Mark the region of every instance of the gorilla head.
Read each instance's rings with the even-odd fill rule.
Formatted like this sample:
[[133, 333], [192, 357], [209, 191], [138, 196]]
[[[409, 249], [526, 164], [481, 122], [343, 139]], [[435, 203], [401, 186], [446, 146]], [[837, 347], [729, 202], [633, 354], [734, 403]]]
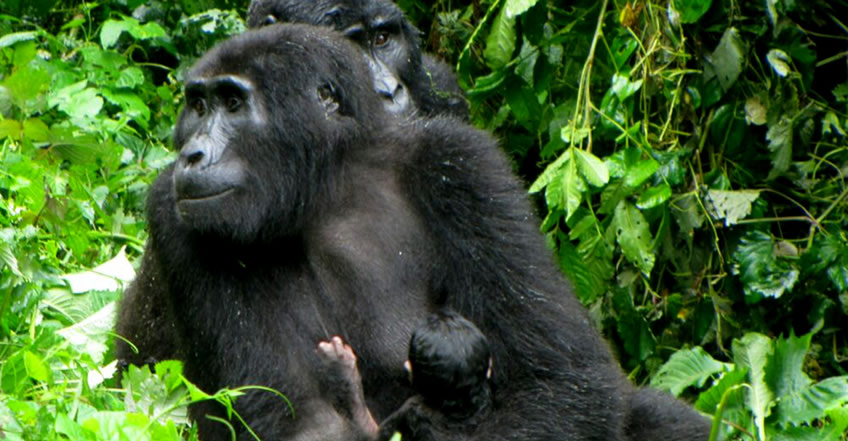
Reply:
[[[299, 44], [299, 38], [326, 41], [320, 28], [305, 28], [296, 32], [267, 32], [231, 42], [227, 51], [215, 49], [189, 72], [185, 88], [186, 102], [175, 131], [174, 142], [180, 152], [173, 178], [177, 210], [183, 223], [196, 232], [230, 238], [237, 242], [248, 243], [259, 239], [284, 235], [297, 230], [306, 212], [312, 209], [315, 195], [323, 191], [321, 175], [332, 174], [339, 155], [350, 146], [359, 143], [359, 133], [370, 131], [369, 118], [354, 119], [351, 115], [371, 115], [383, 110], [372, 101], [356, 100], [368, 89], [355, 79], [369, 76], [367, 72], [353, 72], [349, 75], [338, 75], [339, 71], [362, 68], [363, 63], [350, 59], [343, 68], [332, 61], [356, 58], [355, 51], [346, 44]], [[286, 38], [284, 43], [272, 45], [266, 41], [281, 35]], [[279, 85], [281, 80], [288, 84], [282, 95]], [[256, 57], [243, 57], [244, 53], [255, 53]]]
[[257, 27], [279, 22], [303, 23], [331, 27], [341, 32], [361, 48], [368, 62], [375, 91], [383, 98], [387, 110], [396, 113], [412, 112], [417, 109], [428, 115], [447, 114], [463, 117], [467, 117], [467, 107], [450, 67], [420, 52], [420, 32], [406, 20], [401, 10], [389, 0], [319, 0], [311, 1], [289, 0], [252, 0], [248, 12], [248, 26]]

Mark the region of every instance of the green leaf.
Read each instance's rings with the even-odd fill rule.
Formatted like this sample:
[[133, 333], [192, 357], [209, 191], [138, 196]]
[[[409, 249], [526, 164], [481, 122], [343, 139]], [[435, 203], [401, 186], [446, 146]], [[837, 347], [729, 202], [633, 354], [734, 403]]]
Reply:
[[[733, 387], [743, 384], [747, 376], [748, 370], [745, 368], [734, 367], [730, 372], [725, 372], [714, 385], [704, 392], [699, 395], [695, 403], [694, 407], [701, 412], [709, 414], [715, 414], [724, 395]], [[741, 390], [734, 393], [739, 394], [739, 401], [741, 401]]]
[[632, 296], [627, 289], [621, 288], [616, 288], [613, 293], [612, 299], [617, 316], [616, 327], [620, 338], [622, 339], [624, 348], [628, 353], [639, 361], [643, 361], [653, 354], [656, 346], [656, 340], [651, 331], [646, 320], [633, 304]]
[[677, 350], [660, 369], [651, 380], [651, 386], [657, 388], [669, 391], [673, 396], [679, 396], [685, 388], [692, 386], [702, 387], [709, 378], [723, 371], [729, 371], [734, 367], [730, 364], [720, 362], [714, 359], [699, 346], [689, 349]]
[[771, 339], [761, 334], [755, 333], [748, 333], [741, 339], [734, 339], [732, 345], [733, 358], [738, 367], [747, 368], [750, 386], [746, 391], [746, 403], [754, 415], [756, 427], [760, 432], [760, 439], [765, 439], [764, 433], [765, 427], [765, 418], [771, 414], [771, 409], [774, 404], [774, 395], [765, 380], [767, 368], [767, 363], [773, 351]]
[[780, 399], [810, 385], [812, 382], [803, 370], [805, 358], [809, 350], [812, 332], [800, 337], [796, 337], [792, 334], [787, 338], [778, 338], [774, 343], [774, 352], [770, 361], [766, 379], [771, 390], [775, 391], [775, 396]]
[[669, 185], [664, 183], [657, 186], [650, 187], [643, 192], [639, 197], [636, 203], [636, 205], [639, 209], [644, 210], [658, 206], [666, 202], [670, 198], [672, 193]]
[[729, 27], [724, 33], [719, 43], [709, 59], [709, 61], [705, 69], [705, 80], [708, 81], [713, 78], [717, 79], [723, 91], [727, 91], [736, 81], [742, 71], [745, 59], [745, 45], [737, 29], [733, 27]]
[[115, 257], [89, 271], [71, 274], [66, 274], [62, 276], [68, 283], [73, 293], [83, 293], [91, 291], [113, 291], [121, 289], [135, 277], [135, 272], [132, 265], [127, 258], [123, 248], [121, 249]]
[[119, 21], [110, 19], [104, 22], [101, 29], [100, 38], [101, 46], [108, 49], [114, 46], [117, 42], [122, 32], [128, 29], [128, 23], [125, 21]]
[[635, 163], [635, 164], [627, 164], [624, 179], [624, 185], [630, 189], [635, 189], [641, 185], [656, 173], [660, 166], [658, 162], [651, 158], [646, 158]]
[[56, 334], [62, 337], [72, 345], [81, 353], [86, 354], [96, 363], [101, 363], [108, 348], [107, 343], [111, 337], [117, 315], [117, 308], [115, 302], [111, 302], [94, 314], [75, 324], [65, 328], [57, 330]]
[[528, 10], [536, 4], [538, 0], [506, 0], [506, 4], [504, 8], [506, 15], [512, 18], [516, 17], [522, 14]]
[[827, 410], [841, 406], [848, 402], [848, 375], [829, 378], [799, 390], [792, 394], [782, 398], [778, 404], [777, 410], [780, 416], [780, 420], [787, 423], [796, 424], [808, 423], [816, 419], [822, 418]]
[[571, 152], [567, 151], [562, 154], [554, 161], [548, 165], [545, 169], [536, 179], [530, 187], [528, 191], [530, 193], [536, 193], [547, 186], [552, 180], [560, 177], [560, 168], [568, 161], [572, 158]]
[[578, 175], [575, 161], [572, 160], [565, 164], [562, 176], [562, 193], [563, 199], [560, 205], [565, 208], [567, 220], [574, 214], [582, 201], [582, 194], [585, 189], [585, 185], [582, 178]]
[[634, 82], [631, 82], [628, 76], [617, 73], [613, 75], [611, 89], [621, 102], [625, 100], [636, 93], [641, 87], [643, 81], [641, 79]]
[[766, 57], [769, 64], [777, 75], [781, 77], [785, 77], [791, 73], [792, 73], [792, 67], [790, 66], [791, 60], [789, 56], [783, 51], [779, 49], [773, 49], [768, 52]]
[[627, 201], [621, 201], [616, 207], [612, 226], [615, 230], [616, 238], [625, 257], [645, 274], [650, 274], [655, 262], [655, 256], [652, 249], [652, 236], [650, 232], [648, 223], [637, 207]]
[[680, 23], [696, 23], [708, 10], [711, 4], [711, 0], [673, 0], [673, 8], [680, 14]]
[[504, 8], [499, 13], [494, 22], [486, 41], [486, 46], [483, 54], [488, 67], [493, 70], [498, 70], [504, 68], [510, 61], [516, 45], [516, 35], [515, 28], [516, 22], [515, 17], [509, 17]]
[[17, 140], [21, 138], [22, 126], [19, 122], [15, 120], [4, 119], [0, 121], [0, 140], [1, 140], [7, 137]]
[[609, 182], [609, 172], [605, 163], [591, 153], [580, 149], [572, 147], [577, 159], [577, 161], [581, 173], [588, 183], [596, 187], [601, 187]]
[[731, 226], [736, 224], [738, 220], [743, 218], [750, 214], [753, 202], [759, 197], [761, 191], [755, 190], [729, 191], [718, 190], [709, 190], [707, 200], [709, 203], [708, 208], [712, 209], [711, 213], [716, 220], [720, 220], [724, 219], [726, 226]]
[[21, 41], [30, 41], [36, 39], [39, 33], [35, 31], [26, 31], [24, 32], [19, 32], [11, 33], [4, 35], [0, 38], [0, 48], [10, 47]]
[[799, 270], [796, 262], [776, 256], [777, 244], [772, 237], [761, 231], [755, 230], [750, 230], [740, 239], [740, 243], [733, 256], [734, 264], [732, 268], [734, 272], [739, 275], [743, 285], [744, 292], [751, 302], [755, 302], [764, 297], [771, 297], [778, 298], [793, 287], [798, 280]]
[[49, 128], [40, 118], [31, 118], [23, 122], [23, 132], [25, 137], [35, 142], [43, 142], [49, 140]]
[[23, 353], [24, 365], [28, 376], [35, 381], [44, 382], [48, 382], [51, 375], [51, 371], [40, 356], [28, 350]]
[[791, 119], [785, 115], [781, 115], [776, 122], [770, 124], [765, 138], [769, 141], [768, 147], [771, 152], [771, 158], [773, 167], [766, 179], [773, 180], [787, 171], [791, 165], [793, 144], [793, 124]]

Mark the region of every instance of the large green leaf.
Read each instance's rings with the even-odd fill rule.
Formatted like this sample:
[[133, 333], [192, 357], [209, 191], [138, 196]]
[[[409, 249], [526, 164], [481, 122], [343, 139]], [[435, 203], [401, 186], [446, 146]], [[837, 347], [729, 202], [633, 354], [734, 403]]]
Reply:
[[746, 391], [746, 403], [754, 416], [756, 426], [760, 434], [760, 439], [765, 439], [764, 433], [765, 427], [765, 418], [771, 414], [771, 409], [774, 404], [774, 394], [766, 382], [767, 365], [773, 351], [772, 342], [768, 337], [757, 333], [748, 333], [741, 339], [734, 339], [732, 345], [733, 358], [737, 366], [748, 369], [749, 387]]
[[515, 17], [508, 16], [506, 9], [502, 9], [499, 13], [494, 22], [486, 41], [486, 46], [484, 52], [484, 56], [487, 66], [493, 70], [498, 70], [503, 68], [508, 64], [511, 59], [516, 46], [516, 33], [515, 29], [516, 21]]
[[732, 371], [724, 373], [715, 384], [706, 391], [700, 394], [695, 404], [695, 408], [700, 411], [709, 414], [715, 414], [718, 410], [719, 405], [724, 398], [726, 394], [736, 394], [727, 398], [728, 405], [735, 406], [742, 401], [741, 394], [741, 390], [732, 391], [731, 389], [743, 384], [747, 377], [748, 370], [745, 368], [734, 367]]
[[803, 372], [804, 361], [810, 347], [812, 332], [800, 337], [796, 337], [792, 334], [787, 338], [778, 338], [774, 343], [774, 352], [770, 361], [766, 379], [778, 399], [809, 386], [812, 382], [809, 377]]
[[714, 360], [702, 347], [698, 346], [693, 348], [677, 350], [659, 370], [651, 380], [651, 386], [668, 391], [678, 397], [684, 389], [691, 386], [702, 387], [709, 378], [721, 372], [731, 370], [733, 365]]
[[733, 271], [740, 276], [745, 294], [752, 302], [756, 302], [762, 297], [770, 297], [779, 298], [787, 291], [792, 289], [798, 279], [800, 271], [797, 266], [797, 261], [778, 257], [777, 253], [778, 245], [770, 235], [758, 230], [750, 230], [742, 237], [739, 245], [733, 256], [734, 262]]
[[795, 424], [808, 423], [815, 419], [819, 419], [825, 417], [825, 411], [848, 403], [848, 375], [828, 378], [822, 381], [798, 390], [790, 395], [783, 397], [778, 404], [777, 410], [781, 422]]

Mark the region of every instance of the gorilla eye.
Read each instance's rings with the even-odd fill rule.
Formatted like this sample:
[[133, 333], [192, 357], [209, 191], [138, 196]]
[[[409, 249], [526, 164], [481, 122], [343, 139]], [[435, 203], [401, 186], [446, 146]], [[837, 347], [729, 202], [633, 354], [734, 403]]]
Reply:
[[194, 98], [190, 103], [191, 108], [200, 116], [203, 116], [206, 112], [207, 108], [205, 100], [201, 98]]
[[265, 26], [273, 24], [277, 22], [277, 21], [276, 17], [272, 14], [270, 14], [264, 18], [260, 25], [261, 26]]
[[390, 38], [390, 33], [387, 31], [379, 31], [374, 37], [374, 44], [379, 47], [383, 46], [389, 42]]
[[234, 112], [238, 111], [241, 107], [242, 103], [241, 99], [235, 96], [231, 96], [226, 99], [226, 103], [225, 103], [228, 111], [230, 112]]

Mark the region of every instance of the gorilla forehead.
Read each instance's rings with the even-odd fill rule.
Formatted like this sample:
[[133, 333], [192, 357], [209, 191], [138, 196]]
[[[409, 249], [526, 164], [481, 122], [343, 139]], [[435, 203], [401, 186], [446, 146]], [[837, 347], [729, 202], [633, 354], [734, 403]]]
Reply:
[[188, 73], [188, 78], [208, 77], [243, 74], [258, 82], [275, 83], [317, 78], [327, 80], [326, 76], [339, 77], [339, 73], [354, 71], [347, 77], [367, 77], [367, 65], [353, 44], [331, 29], [299, 24], [280, 24], [249, 31], [219, 44], [198, 61]]
[[384, 23], [400, 23], [403, 19], [403, 13], [393, 2], [386, 0], [315, 0], [311, 1], [295, 0], [268, 0], [251, 2], [248, 12], [248, 27], [259, 27], [268, 15], [272, 15], [280, 22], [295, 22], [332, 27], [338, 30], [344, 30], [353, 25], [362, 24], [369, 26]]

